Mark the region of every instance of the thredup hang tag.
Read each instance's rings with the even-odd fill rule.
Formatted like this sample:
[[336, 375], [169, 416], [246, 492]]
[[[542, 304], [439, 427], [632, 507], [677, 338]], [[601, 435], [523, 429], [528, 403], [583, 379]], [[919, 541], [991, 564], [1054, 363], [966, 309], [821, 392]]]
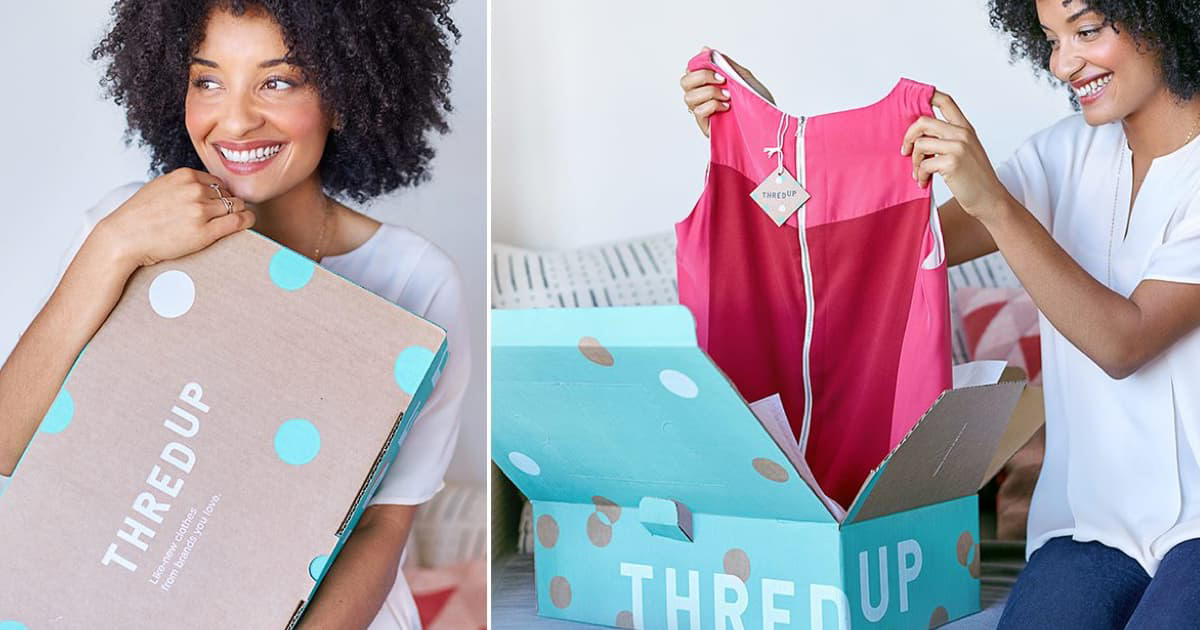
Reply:
[[751, 197], [759, 206], [778, 226], [782, 226], [810, 197], [808, 193], [786, 169], [778, 168], [764, 179], [751, 193]]

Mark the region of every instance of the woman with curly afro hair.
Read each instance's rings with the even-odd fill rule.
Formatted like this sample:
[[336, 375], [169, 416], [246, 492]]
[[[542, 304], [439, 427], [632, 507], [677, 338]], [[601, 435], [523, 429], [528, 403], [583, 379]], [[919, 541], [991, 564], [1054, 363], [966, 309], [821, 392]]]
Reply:
[[[938, 208], [949, 266], [999, 250], [1040, 310], [1046, 413], [1046, 453], [1028, 517], [1027, 565], [1016, 582], [999, 624], [1001, 628], [1200, 628], [1200, 350], [1200, 99], [1200, 3], [1193, 0], [990, 0], [991, 24], [1011, 36], [1011, 53], [1064, 84], [1079, 112], [1030, 137], [1009, 160], [994, 166], [965, 116], [949, 95], [938, 91], [931, 102], [945, 118], [919, 118], [897, 142], [899, 152], [912, 158], [912, 176], [924, 186], [939, 174], [955, 197]], [[683, 75], [684, 100], [707, 135], [709, 117], [730, 109], [722, 78], [704, 70]], [[736, 68], [747, 80], [759, 85], [745, 69]]]
[[113, 309], [128, 278], [137, 268], [192, 253], [235, 231], [253, 229], [448, 330], [450, 359], [424, 410], [306, 612], [301, 628], [420, 628], [417, 610], [399, 566], [416, 506], [437, 493], [455, 445], [470, 362], [462, 282], [450, 258], [422, 237], [398, 226], [381, 224], [337, 200], [360, 202], [424, 180], [432, 158], [431, 133], [448, 131], [451, 47], [460, 34], [449, 16], [449, 0], [368, 1], [296, 0], [119, 0], [113, 9], [114, 25], [92, 54], [107, 65], [102, 83], [127, 114], [128, 136], [150, 150], [153, 180], [115, 189], [90, 211], [71, 260], [52, 296], [23, 335], [0, 374], [0, 474], [10, 475], [76, 356]]

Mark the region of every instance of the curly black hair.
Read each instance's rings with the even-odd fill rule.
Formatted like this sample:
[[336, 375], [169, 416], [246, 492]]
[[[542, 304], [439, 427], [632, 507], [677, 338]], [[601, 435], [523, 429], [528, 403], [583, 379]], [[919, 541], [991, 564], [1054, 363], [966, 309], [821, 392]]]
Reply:
[[118, 105], [125, 106], [127, 119], [126, 143], [136, 140], [151, 151], [151, 173], [158, 174], [181, 167], [204, 168], [186, 132], [184, 107], [191, 59], [203, 38], [209, 16], [217, 9], [231, 10], [236, 16], [260, 9], [279, 23], [288, 51], [287, 61], [301, 68], [316, 87], [325, 110], [338, 118], [340, 128], [331, 132], [318, 169], [326, 192], [361, 201], [428, 179], [429, 164], [434, 155], [428, 132], [448, 132], [447, 116], [452, 110], [450, 99], [451, 35], [456, 43], [462, 35], [449, 17], [450, 0], [210, 0], [204, 1], [152, 0], [118, 0], [112, 10], [113, 26], [93, 51], [92, 60], [108, 62], [101, 84]]
[[[1090, 0], [1084, 3], [1104, 17], [1106, 25], [1118, 31], [1125, 30], [1132, 36], [1137, 45], [1158, 55], [1160, 72], [1169, 91], [1180, 100], [1188, 100], [1200, 93], [1200, 0]], [[1025, 58], [1047, 77], [1051, 48], [1040, 25], [1034, 0], [989, 0], [989, 15], [992, 26], [1011, 36], [1010, 52], [1014, 60]], [[1072, 91], [1072, 102], [1077, 102]], [[1065, 7], [1071, 0], [1064, 0]]]

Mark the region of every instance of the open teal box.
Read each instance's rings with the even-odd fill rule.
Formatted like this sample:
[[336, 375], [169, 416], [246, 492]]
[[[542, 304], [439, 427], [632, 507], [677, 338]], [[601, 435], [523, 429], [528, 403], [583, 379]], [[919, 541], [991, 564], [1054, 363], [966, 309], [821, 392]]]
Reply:
[[535, 577], [539, 615], [626, 628], [920, 628], [976, 612], [980, 603], [977, 491], [998, 447], [1025, 381], [1019, 378], [946, 391], [868, 479], [844, 517], [826, 505], [805, 479], [796, 451], [775, 440], [722, 373], [696, 345], [694, 321], [684, 307], [504, 310], [493, 311], [492, 444], [494, 461], [534, 505]]

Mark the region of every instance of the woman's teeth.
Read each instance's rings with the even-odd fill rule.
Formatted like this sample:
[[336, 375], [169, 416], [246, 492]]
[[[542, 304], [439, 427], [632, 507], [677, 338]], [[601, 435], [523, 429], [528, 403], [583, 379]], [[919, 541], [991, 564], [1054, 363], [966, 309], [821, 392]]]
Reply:
[[1082, 97], [1091, 95], [1097, 92], [1109, 83], [1112, 78], [1112, 74], [1107, 74], [1090, 82], [1082, 87], [1077, 88], [1073, 88], [1078, 96]]
[[269, 147], [260, 147], [254, 150], [234, 151], [219, 146], [217, 147], [226, 159], [233, 162], [247, 163], [263, 161], [275, 155], [281, 149], [283, 145], [276, 145]]

